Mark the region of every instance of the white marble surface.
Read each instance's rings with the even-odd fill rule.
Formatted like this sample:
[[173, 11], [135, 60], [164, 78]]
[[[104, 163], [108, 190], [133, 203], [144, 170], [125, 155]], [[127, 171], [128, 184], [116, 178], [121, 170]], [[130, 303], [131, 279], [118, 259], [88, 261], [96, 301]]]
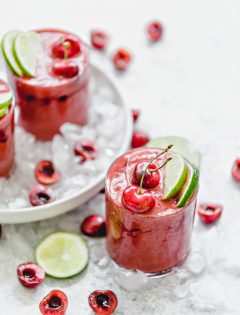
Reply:
[[[123, 0], [118, 2], [109, 0], [87, 0], [52, 1], [8, 0], [2, 6], [0, 35], [12, 28], [28, 29], [45, 26], [61, 27], [80, 33], [88, 41], [88, 31], [96, 26], [108, 30], [112, 37], [111, 44], [105, 56], [94, 52], [91, 59], [108, 73], [114, 77], [130, 107], [136, 107], [142, 110], [140, 125], [154, 136], [171, 134], [184, 136], [195, 142], [202, 154], [201, 183], [199, 199], [203, 201], [221, 202], [224, 206], [224, 213], [218, 225], [211, 228], [204, 228], [197, 218], [194, 232], [192, 261], [176, 275], [170, 276], [139, 291], [127, 292], [121, 289], [113, 279], [111, 270], [96, 265], [97, 260], [93, 258], [88, 273], [69, 282], [58, 282], [48, 279], [44, 285], [36, 291], [30, 293], [19, 286], [15, 277], [15, 264], [25, 259], [31, 259], [33, 243], [31, 237], [35, 240], [47, 231], [60, 226], [76, 231], [83, 215], [79, 211], [51, 221], [32, 226], [5, 227], [5, 239], [0, 244], [1, 269], [0, 274], [0, 314], [7, 315], [19, 314], [30, 315], [38, 314], [37, 305], [42, 296], [51, 288], [63, 288], [71, 298], [68, 315], [83, 314], [91, 314], [86, 301], [89, 291], [102, 287], [114, 289], [119, 297], [118, 315], [131, 315], [144, 314], [148, 315], [197, 314], [239, 314], [240, 266], [239, 261], [240, 235], [240, 201], [239, 186], [234, 184], [230, 176], [231, 163], [240, 152], [239, 118], [240, 114], [240, 94], [239, 90], [240, 72], [240, 46], [239, 42], [240, 24], [239, 14], [240, 4], [239, 0], [174, 0], [170, 1], [158, 0]], [[128, 72], [118, 76], [108, 59], [112, 51], [120, 45], [128, 47], [134, 53], [134, 61]], [[145, 37], [144, 30], [145, 24], [153, 18], [158, 18], [163, 21], [165, 28], [164, 41], [155, 45], [149, 45]], [[20, 230], [20, 234], [26, 241], [25, 248], [20, 250], [17, 244], [16, 229]]]

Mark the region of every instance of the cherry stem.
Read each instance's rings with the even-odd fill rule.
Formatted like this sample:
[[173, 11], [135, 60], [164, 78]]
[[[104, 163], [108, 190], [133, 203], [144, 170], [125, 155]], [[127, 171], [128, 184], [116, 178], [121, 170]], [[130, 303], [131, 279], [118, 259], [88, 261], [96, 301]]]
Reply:
[[[168, 152], [168, 150], [169, 150], [173, 147], [172, 143], [171, 145], [167, 145], [169, 146], [162, 151], [162, 152], [157, 155], [151, 160], [150, 161], [147, 165], [141, 178], [140, 184], [140, 188], [139, 188], [137, 193], [140, 194], [142, 194], [142, 189], [144, 178], [148, 170], [148, 167], [160, 156]], [[161, 165], [158, 169], [152, 170], [154, 171], [158, 170], [165, 166], [172, 158], [170, 158], [166, 160], [162, 166]]]
[[67, 59], [68, 57], [67, 51], [70, 47], [70, 43], [63, 40], [62, 39], [62, 43], [64, 51], [64, 59]]

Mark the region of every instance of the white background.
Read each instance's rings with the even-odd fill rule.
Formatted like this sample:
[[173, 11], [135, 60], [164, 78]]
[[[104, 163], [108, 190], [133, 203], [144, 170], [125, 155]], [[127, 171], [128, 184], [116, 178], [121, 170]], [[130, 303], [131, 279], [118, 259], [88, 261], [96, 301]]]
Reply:
[[[139, 127], [148, 131], [152, 136], [175, 135], [184, 136], [192, 140], [202, 153], [200, 200], [218, 202], [224, 204], [224, 216], [214, 232], [206, 230], [209, 236], [218, 236], [210, 241], [221, 253], [221, 244], [224, 248], [226, 262], [223, 257], [212, 261], [204, 279], [195, 284], [200, 296], [207, 290], [211, 288], [207, 295], [211, 297], [212, 307], [204, 309], [201, 314], [227, 314], [239, 314], [239, 302], [235, 292], [239, 290], [239, 258], [236, 253], [239, 249], [240, 217], [240, 204], [239, 187], [233, 183], [230, 174], [232, 162], [240, 152], [240, 84], [240, 2], [236, 0], [164, 0], [100, 0], [71, 0], [1, 1], [0, 35], [14, 28], [25, 30], [44, 27], [58, 27], [73, 31], [89, 42], [89, 31], [94, 28], [105, 29], [111, 35], [111, 42], [106, 54], [92, 52], [92, 61], [116, 80], [126, 102], [129, 106], [141, 109], [142, 114]], [[111, 53], [120, 46], [127, 47], [132, 51], [134, 59], [129, 71], [120, 75], [115, 71], [110, 60]], [[164, 25], [164, 37], [162, 41], [151, 46], [145, 37], [145, 26], [151, 19], [159, 19]], [[156, 308], [154, 314], [184, 314], [175, 308], [174, 300], [166, 301], [167, 305]], [[150, 314], [144, 306], [137, 301], [125, 314]], [[209, 275], [215, 271], [214, 265], [223, 263], [211, 279]], [[199, 308], [191, 308], [187, 312], [198, 314]], [[186, 308], [189, 302], [187, 297], [181, 305]], [[70, 315], [81, 314], [81, 310], [77, 311]], [[227, 262], [228, 254], [231, 255], [231, 261]], [[183, 308], [186, 315], [187, 309]], [[211, 240], [205, 239], [206, 243]]]

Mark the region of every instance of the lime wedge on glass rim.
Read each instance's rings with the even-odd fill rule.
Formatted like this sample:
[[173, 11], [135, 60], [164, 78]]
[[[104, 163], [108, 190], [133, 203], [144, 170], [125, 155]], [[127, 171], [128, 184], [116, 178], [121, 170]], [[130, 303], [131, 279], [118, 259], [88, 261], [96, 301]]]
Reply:
[[55, 232], [45, 237], [38, 245], [35, 252], [36, 261], [45, 271], [47, 275], [60, 279], [72, 277], [78, 274], [83, 271], [86, 267], [88, 263], [89, 259], [89, 252], [87, 244], [85, 240], [78, 234], [61, 231], [59, 232]]
[[198, 184], [199, 178], [199, 173], [198, 169], [193, 166], [189, 163], [187, 163], [187, 167], [188, 169], [187, 173], [187, 177], [183, 186], [178, 195], [179, 199], [177, 206], [178, 207], [182, 207], [186, 205], [186, 204], [192, 196]]
[[21, 33], [16, 36], [13, 45], [13, 52], [17, 62], [19, 65], [23, 73], [27, 76], [34, 77], [36, 74], [36, 69], [38, 53], [39, 50], [41, 45], [41, 39], [39, 34], [31, 31], [32, 32]]
[[166, 137], [161, 137], [154, 139], [150, 140], [150, 142], [148, 142], [147, 147], [151, 147], [164, 148], [168, 146], [169, 144], [173, 144], [173, 146], [172, 150], [177, 153], [178, 153], [184, 157], [189, 161], [196, 167], [199, 169], [200, 165], [201, 156], [199, 152], [195, 149], [193, 144], [185, 138], [176, 136], [164, 136]]
[[13, 30], [5, 34], [2, 40], [1, 45], [2, 52], [5, 60], [8, 65], [14, 74], [18, 76], [22, 76], [23, 73], [16, 60], [13, 53], [13, 44], [16, 37], [16, 36], [20, 34], [21, 32], [17, 30]]
[[8, 107], [11, 103], [13, 98], [12, 92], [10, 90], [9, 92], [1, 93], [0, 94], [0, 110], [6, 108], [4, 107]]
[[165, 169], [165, 173], [163, 181], [163, 200], [166, 200], [176, 195], [182, 188], [186, 179], [187, 175], [187, 165], [184, 158], [182, 156], [175, 154], [171, 155], [172, 159], [166, 165]]

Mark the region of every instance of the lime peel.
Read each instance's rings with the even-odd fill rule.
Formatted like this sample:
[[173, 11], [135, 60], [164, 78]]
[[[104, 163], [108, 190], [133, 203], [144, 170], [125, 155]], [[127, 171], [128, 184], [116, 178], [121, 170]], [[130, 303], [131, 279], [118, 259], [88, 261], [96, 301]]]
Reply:
[[186, 180], [184, 184], [184, 185], [179, 193], [179, 200], [177, 206], [178, 208], [181, 207], [185, 206], [187, 203], [191, 198], [198, 184], [199, 180], [199, 173], [198, 169], [194, 167], [189, 163], [188, 164], [188, 172]]

